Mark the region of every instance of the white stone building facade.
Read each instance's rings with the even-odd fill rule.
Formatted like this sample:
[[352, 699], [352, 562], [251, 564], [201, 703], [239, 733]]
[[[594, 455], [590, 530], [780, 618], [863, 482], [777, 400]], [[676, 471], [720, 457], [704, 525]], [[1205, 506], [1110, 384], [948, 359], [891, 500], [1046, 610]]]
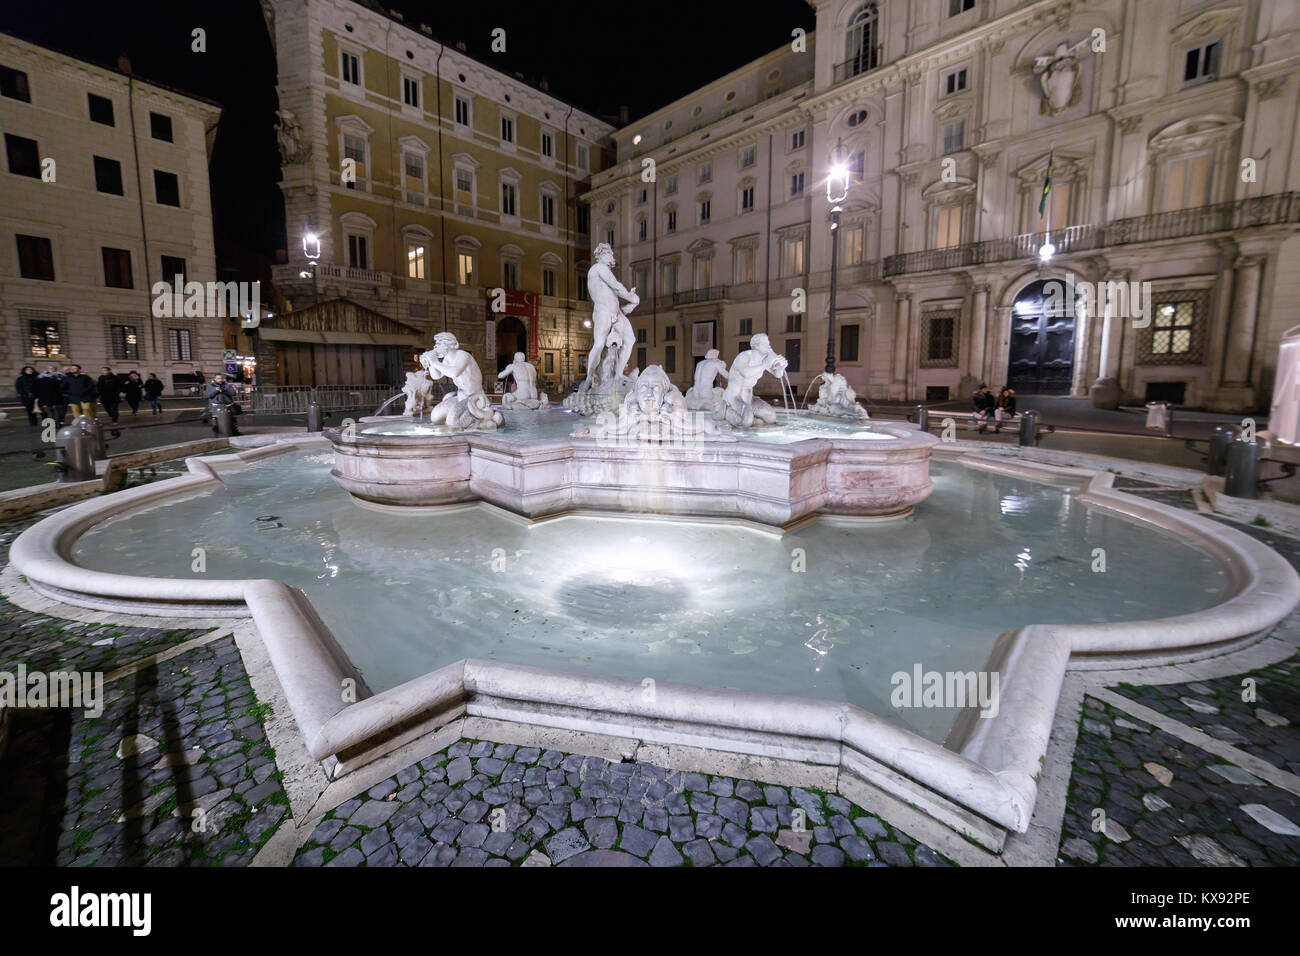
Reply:
[[189, 281], [205, 283], [217, 280], [208, 173], [210, 146], [220, 114], [218, 105], [5, 35], [0, 35], [0, 131], [4, 138], [4, 157], [0, 175], [0, 394], [13, 395], [15, 378], [23, 366], [80, 364], [93, 378], [105, 364], [118, 372], [157, 373], [171, 394], [174, 374], [220, 371], [226, 318], [215, 316], [155, 317], [151, 285], [172, 280], [178, 271]]
[[[652, 287], [636, 317], [644, 362], [672, 364], [674, 380], [686, 387], [694, 356], [710, 337], [729, 361], [755, 332], [766, 331], [777, 350], [799, 355], [791, 380], [799, 392], [825, 365], [832, 239], [825, 181], [834, 156], [850, 164], [853, 182], [843, 207], [834, 336], [836, 367], [867, 398], [916, 401], [965, 398], [976, 383], [1011, 384], [1021, 392], [1089, 397], [1101, 405], [1157, 399], [1227, 411], [1267, 408], [1279, 337], [1300, 322], [1300, 134], [1295, 104], [1300, 82], [1300, 6], [1283, 0], [1029, 0], [810, 0], [817, 12], [817, 33], [774, 52], [615, 133], [617, 165], [592, 179], [593, 243], [613, 235], [623, 277]], [[1114, 299], [1052, 314], [1039, 283], [1066, 278], [1082, 283], [1132, 282], [1151, 296], [1152, 315], [1142, 317]], [[1039, 256], [1048, 233], [1039, 209], [1049, 157], [1052, 163], [1050, 261]], [[645, 159], [654, 159], [654, 183], [642, 180]], [[799, 289], [805, 290], [807, 312], [796, 312]]]

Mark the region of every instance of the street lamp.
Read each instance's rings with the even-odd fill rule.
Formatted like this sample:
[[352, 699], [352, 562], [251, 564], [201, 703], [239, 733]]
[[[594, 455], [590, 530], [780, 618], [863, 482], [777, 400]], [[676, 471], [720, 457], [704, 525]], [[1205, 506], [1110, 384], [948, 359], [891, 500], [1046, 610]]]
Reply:
[[304, 233], [302, 241], [304, 254], [310, 263], [313, 293], [313, 305], [318, 305], [317, 268], [317, 262], [321, 254], [321, 247], [319, 235], [312, 231]]
[[848, 164], [842, 159], [842, 142], [837, 147], [826, 185], [827, 199], [831, 207], [831, 264], [827, 342], [827, 351], [825, 371], [828, 375], [835, 372], [834, 323], [838, 265], [839, 231], [839, 220], [842, 209], [842, 204], [846, 199], [850, 188], [851, 171]]

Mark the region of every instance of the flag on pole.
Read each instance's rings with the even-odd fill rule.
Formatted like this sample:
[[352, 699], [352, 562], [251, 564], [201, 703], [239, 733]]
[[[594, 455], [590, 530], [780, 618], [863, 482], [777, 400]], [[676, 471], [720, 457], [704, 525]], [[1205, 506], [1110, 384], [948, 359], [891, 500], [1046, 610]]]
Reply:
[[1054, 157], [1054, 150], [1049, 152], [1049, 160], [1047, 165], [1043, 187], [1038, 210], [1041, 218], [1044, 215], [1048, 198], [1051, 188]]

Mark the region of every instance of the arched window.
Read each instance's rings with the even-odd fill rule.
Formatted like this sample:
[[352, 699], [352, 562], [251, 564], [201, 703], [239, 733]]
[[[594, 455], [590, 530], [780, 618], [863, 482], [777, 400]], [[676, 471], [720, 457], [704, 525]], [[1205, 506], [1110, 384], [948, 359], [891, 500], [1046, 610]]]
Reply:
[[855, 13], [848, 26], [846, 41], [846, 61], [844, 65], [843, 78], [855, 76], [875, 68], [879, 65], [879, 11], [876, 3], [866, 3]]

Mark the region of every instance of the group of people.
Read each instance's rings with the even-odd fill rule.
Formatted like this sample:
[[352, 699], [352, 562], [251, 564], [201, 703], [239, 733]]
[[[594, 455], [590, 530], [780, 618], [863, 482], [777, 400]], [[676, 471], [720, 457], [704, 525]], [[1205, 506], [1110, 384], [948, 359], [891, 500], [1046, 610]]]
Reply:
[[115, 373], [110, 367], [103, 367], [98, 378], [93, 379], [76, 363], [62, 369], [50, 364], [38, 374], [34, 366], [25, 366], [15, 383], [16, 391], [26, 410], [30, 425], [39, 426], [44, 417], [53, 419], [59, 428], [70, 418], [97, 416], [97, 404], [102, 406], [112, 422], [119, 421], [119, 409], [124, 398], [133, 416], [137, 415], [143, 399], [148, 399], [153, 415], [162, 414], [161, 398], [165, 385], [153, 372], [144, 380], [138, 371]]
[[994, 432], [998, 433], [1004, 422], [1014, 417], [1018, 411], [1014, 389], [1004, 386], [996, 396], [986, 384], [981, 383], [972, 398], [973, 415], [972, 428], [978, 427], [978, 431], [982, 434], [986, 432], [991, 418], [994, 422]]

